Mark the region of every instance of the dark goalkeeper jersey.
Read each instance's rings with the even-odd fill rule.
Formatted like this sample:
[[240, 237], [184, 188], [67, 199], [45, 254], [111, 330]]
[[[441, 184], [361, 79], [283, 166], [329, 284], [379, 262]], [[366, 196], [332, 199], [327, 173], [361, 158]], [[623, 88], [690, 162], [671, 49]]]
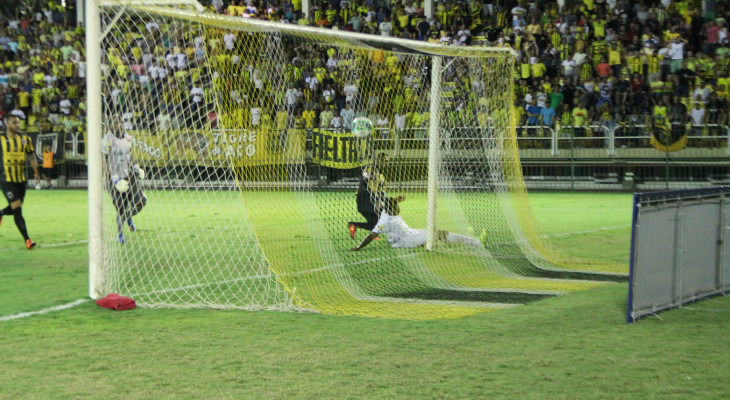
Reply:
[[20, 134], [11, 139], [6, 133], [0, 136], [0, 164], [3, 168], [0, 171], [0, 182], [22, 183], [26, 181], [26, 154], [32, 154], [34, 150], [32, 140], [26, 135]]

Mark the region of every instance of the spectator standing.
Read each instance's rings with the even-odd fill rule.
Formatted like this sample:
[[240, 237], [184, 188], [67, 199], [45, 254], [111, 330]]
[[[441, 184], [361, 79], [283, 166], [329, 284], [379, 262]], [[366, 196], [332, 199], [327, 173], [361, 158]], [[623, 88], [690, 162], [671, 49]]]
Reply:
[[351, 102], [346, 102], [345, 107], [341, 112], [342, 124], [345, 129], [349, 129], [354, 119], [354, 111], [351, 106]]
[[688, 68], [685, 60], [680, 69], [676, 71], [677, 83], [675, 90], [675, 95], [682, 97], [688, 97], [690, 93], [690, 85], [691, 81], [696, 75], [696, 73]]
[[[389, 16], [385, 16], [383, 22], [380, 22], [379, 25], [380, 34], [383, 36], [387, 36], [388, 37], [392, 36], [393, 29], [393, 25], [390, 21], [390, 17]], [[420, 38], [419, 36], [419, 40], [424, 40]]]
[[574, 131], [574, 137], [585, 137], [586, 135], [585, 126], [589, 119], [589, 113], [586, 108], [584, 103], [581, 103], [572, 109], [571, 115], [572, 119], [572, 124]]
[[54, 165], [55, 153], [51, 149], [50, 145], [45, 145], [43, 149], [42, 155], [41, 178], [46, 181], [46, 189], [52, 189], [52, 179], [54, 176]]
[[691, 129], [691, 135], [698, 138], [702, 136], [703, 132], [703, 126], [706, 122], [706, 113], [702, 103], [698, 101], [694, 101], [694, 107], [690, 111], [690, 118], [692, 126]]
[[670, 69], [670, 73], [674, 74], [682, 67], [683, 63], [684, 55], [686, 40], [681, 38], [682, 37], [678, 36], [670, 43], [670, 49], [669, 53], [671, 60]]

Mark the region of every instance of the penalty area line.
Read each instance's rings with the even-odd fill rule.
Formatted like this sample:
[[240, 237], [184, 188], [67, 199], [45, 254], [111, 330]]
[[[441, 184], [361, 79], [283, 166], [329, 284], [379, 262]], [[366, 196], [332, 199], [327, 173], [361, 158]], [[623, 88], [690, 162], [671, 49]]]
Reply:
[[0, 322], [8, 321], [32, 316], [46, 314], [51, 312], [64, 310], [69, 309], [89, 301], [89, 299], [79, 299], [73, 302], [58, 306], [51, 307], [39, 310], [39, 311], [26, 312], [4, 316], [0, 316]]
[[620, 229], [626, 228], [632, 225], [618, 225], [616, 226], [610, 226], [581, 231], [574, 231], [545, 235], [541, 236], [544, 238], [563, 237], [575, 235], [580, 235], [605, 231]]
[[[49, 244], [41, 243], [37, 246], [40, 248], [41, 247], [45, 248], [69, 246], [81, 244], [87, 244], [89, 240], [80, 240], [78, 241], [65, 242], [57, 243], [53, 243]], [[17, 250], [26, 250], [22, 247], [14, 247], [12, 248], [0, 248], [0, 252], [14, 251]]]

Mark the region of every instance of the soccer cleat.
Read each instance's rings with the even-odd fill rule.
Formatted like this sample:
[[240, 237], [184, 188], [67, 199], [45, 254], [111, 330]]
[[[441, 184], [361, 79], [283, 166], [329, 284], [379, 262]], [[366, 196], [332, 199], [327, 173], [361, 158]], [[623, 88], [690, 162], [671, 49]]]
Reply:
[[29, 238], [29, 239], [26, 240], [26, 247], [29, 251], [30, 250], [36, 247], [37, 244]]
[[130, 232], [135, 232], [136, 230], [136, 228], [133, 222], [132, 218], [129, 218], [127, 222], [129, 227]]
[[123, 234], [120, 233], [118, 236], [118, 242], [121, 244], [125, 244], [126, 242], [124, 237]]
[[350, 223], [351, 224], [348, 224], [349, 233], [352, 239], [355, 239], [355, 235], [357, 228], [354, 224]]

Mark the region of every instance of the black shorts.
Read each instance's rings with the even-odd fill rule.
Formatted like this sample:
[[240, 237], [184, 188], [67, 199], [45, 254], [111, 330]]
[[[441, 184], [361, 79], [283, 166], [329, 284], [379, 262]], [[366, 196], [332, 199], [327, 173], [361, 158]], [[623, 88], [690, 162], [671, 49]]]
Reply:
[[375, 207], [372, 200], [371, 195], [367, 192], [358, 192], [356, 197], [357, 201], [356, 200], [358, 210], [361, 214], [365, 214], [370, 212], [374, 212]]
[[109, 188], [114, 206], [119, 214], [128, 217], [136, 215], [146, 204], [146, 198], [142, 189], [138, 184], [137, 179], [133, 176], [128, 177], [129, 185], [129, 190], [123, 193], [119, 192], [113, 183], [109, 179]]
[[52, 179], [55, 178], [54, 173], [54, 168], [42, 168], [41, 171], [41, 175]]
[[379, 215], [370, 193], [366, 192], [358, 192], [357, 197], [357, 204], [358, 212], [366, 219], [367, 223], [366, 229], [371, 230], [375, 227], [379, 219]]
[[27, 182], [18, 183], [10, 182], [1, 182], [0, 187], [2, 190], [3, 194], [8, 201], [9, 204], [13, 202], [18, 200], [23, 201], [25, 196]]

